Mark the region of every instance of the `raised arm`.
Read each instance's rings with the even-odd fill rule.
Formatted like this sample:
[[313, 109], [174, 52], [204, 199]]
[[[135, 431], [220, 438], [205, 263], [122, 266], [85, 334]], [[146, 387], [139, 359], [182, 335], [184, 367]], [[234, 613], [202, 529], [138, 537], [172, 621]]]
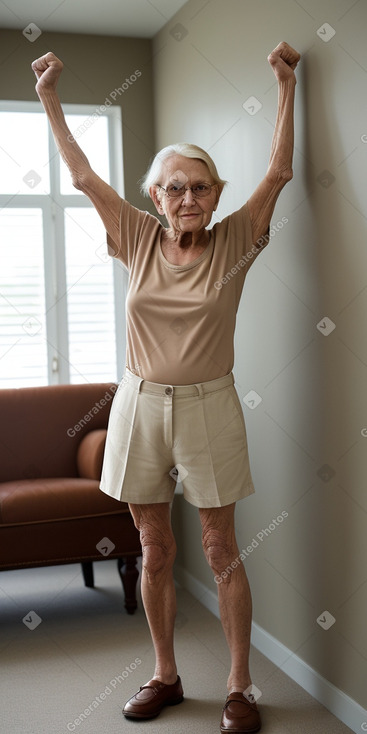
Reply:
[[294, 103], [296, 80], [294, 72], [301, 55], [285, 42], [281, 42], [268, 57], [278, 82], [278, 110], [267, 173], [248, 201], [249, 211], [252, 224], [254, 244], [258, 243], [259, 248], [263, 247], [265, 242], [264, 237], [268, 230], [276, 202], [280, 192], [287, 182], [291, 180], [293, 175], [292, 164], [294, 141]]
[[64, 115], [56, 89], [59, 78], [63, 68], [63, 64], [53, 53], [49, 52], [32, 63], [32, 68], [37, 78], [36, 91], [48, 117], [55, 141], [62, 157], [69, 169], [74, 187], [80, 190], [89, 197], [103, 221], [107, 231], [115, 242], [119, 242], [119, 221], [121, 202], [121, 198], [114, 189], [101, 179], [92, 169], [87, 158], [73, 137], [66, 123]]

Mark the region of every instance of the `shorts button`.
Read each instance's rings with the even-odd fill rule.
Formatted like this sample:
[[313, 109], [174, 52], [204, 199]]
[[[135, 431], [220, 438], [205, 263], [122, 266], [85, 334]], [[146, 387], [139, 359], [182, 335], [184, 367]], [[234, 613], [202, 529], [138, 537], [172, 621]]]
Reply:
[[169, 386], [165, 388], [165, 394], [168, 395], [172, 395], [173, 391], [173, 388]]

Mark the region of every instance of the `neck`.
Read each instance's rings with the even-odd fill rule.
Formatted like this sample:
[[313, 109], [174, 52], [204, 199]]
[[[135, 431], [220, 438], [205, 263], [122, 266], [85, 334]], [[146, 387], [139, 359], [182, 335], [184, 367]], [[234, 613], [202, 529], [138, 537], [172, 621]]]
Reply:
[[177, 231], [175, 232], [169, 231], [169, 240], [177, 247], [183, 250], [194, 249], [200, 246], [206, 246], [208, 239], [208, 234], [205, 228], [197, 232], [181, 232]]

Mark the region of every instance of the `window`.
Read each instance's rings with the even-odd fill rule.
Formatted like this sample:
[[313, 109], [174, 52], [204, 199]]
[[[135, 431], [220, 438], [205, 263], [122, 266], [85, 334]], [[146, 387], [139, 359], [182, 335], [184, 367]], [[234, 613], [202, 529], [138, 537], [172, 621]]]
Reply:
[[[47, 120], [40, 103], [0, 102], [0, 387], [12, 387], [119, 380], [123, 372], [125, 347], [124, 306], [127, 284], [127, 275], [120, 263], [108, 256], [103, 224], [89, 200], [72, 186], [70, 175], [57, 150]], [[122, 194], [122, 154], [120, 108], [111, 106], [105, 113], [96, 115], [96, 107], [63, 105], [67, 123], [97, 173]]]

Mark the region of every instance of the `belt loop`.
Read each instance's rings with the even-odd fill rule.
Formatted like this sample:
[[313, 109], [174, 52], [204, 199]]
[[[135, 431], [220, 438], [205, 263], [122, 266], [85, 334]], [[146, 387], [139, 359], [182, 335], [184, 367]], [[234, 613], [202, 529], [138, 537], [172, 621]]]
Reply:
[[200, 399], [204, 398], [204, 394], [205, 394], [203, 385], [202, 383], [198, 383], [194, 385], [198, 391], [199, 399]]

